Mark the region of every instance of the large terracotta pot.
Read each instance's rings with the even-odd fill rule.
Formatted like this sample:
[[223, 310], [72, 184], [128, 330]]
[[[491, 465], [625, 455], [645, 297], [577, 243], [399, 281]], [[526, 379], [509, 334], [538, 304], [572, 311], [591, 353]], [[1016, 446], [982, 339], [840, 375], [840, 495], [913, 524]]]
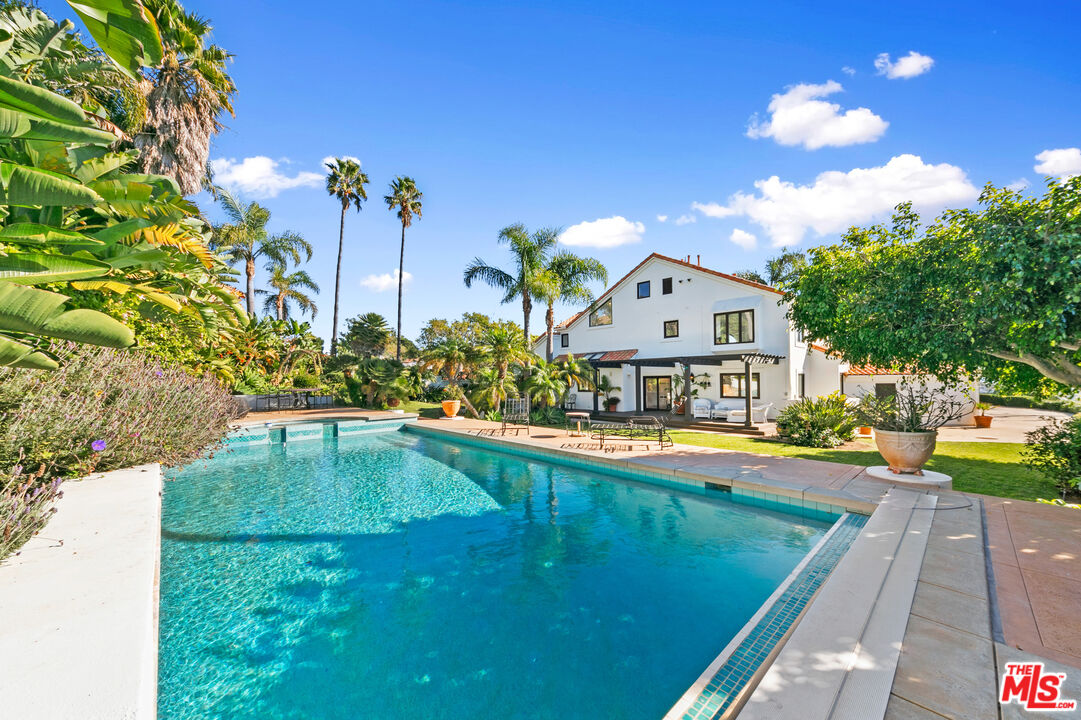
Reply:
[[875, 440], [878, 451], [886, 461], [891, 471], [897, 473], [922, 474], [922, 467], [932, 455], [936, 445], [937, 431], [913, 432], [903, 432], [884, 430], [875, 428]]
[[446, 417], [453, 417], [457, 415], [461, 406], [461, 400], [444, 400], [441, 404]]
[[973, 417], [977, 428], [988, 428], [991, 426], [992, 416], [986, 415], [977, 415]]

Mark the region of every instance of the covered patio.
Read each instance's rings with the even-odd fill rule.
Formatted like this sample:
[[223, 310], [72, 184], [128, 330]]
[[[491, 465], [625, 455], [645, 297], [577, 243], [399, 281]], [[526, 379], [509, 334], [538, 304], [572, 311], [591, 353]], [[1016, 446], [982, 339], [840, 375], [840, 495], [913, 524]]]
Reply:
[[[766, 434], [761, 430], [756, 431], [752, 410], [752, 389], [755, 367], [780, 364], [783, 356], [761, 353], [732, 353], [720, 354], [647, 358], [596, 359], [584, 358], [592, 367], [594, 387], [599, 382], [601, 369], [629, 366], [634, 367], [635, 399], [635, 412], [604, 412], [600, 410], [598, 395], [593, 394], [593, 412], [616, 417], [646, 414], [662, 416], [671, 424], [696, 429], [726, 431], [739, 431], [752, 434]], [[642, 367], [682, 367], [683, 389], [693, 388], [691, 365], [719, 366], [732, 361], [743, 363], [744, 410], [743, 421], [739, 423], [693, 418], [693, 402], [685, 401], [680, 415], [665, 410], [643, 410], [642, 394], [643, 390]]]

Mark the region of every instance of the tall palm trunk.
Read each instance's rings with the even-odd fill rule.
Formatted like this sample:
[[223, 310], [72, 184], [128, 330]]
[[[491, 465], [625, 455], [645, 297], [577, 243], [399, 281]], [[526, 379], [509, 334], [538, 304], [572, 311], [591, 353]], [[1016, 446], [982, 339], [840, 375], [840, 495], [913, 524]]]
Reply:
[[546, 316], [546, 362], [552, 362], [554, 351], [554, 339], [553, 335], [554, 319], [554, 308], [553, 303], [549, 302], [547, 307]]
[[523, 328], [525, 342], [527, 348], [531, 348], [532, 346], [529, 328], [530, 326], [530, 317], [532, 306], [531, 296], [528, 289], [523, 288], [522, 293], [522, 304], [524, 317]]
[[334, 302], [332, 336], [330, 350], [331, 357], [336, 355], [336, 351], [338, 336], [340, 279], [344, 237], [344, 225], [348, 203], [343, 200], [340, 223], [339, 245], [337, 258]]
[[285, 321], [285, 302], [286, 298], [285, 293], [280, 292], [277, 297], [276, 302], [277, 319], [280, 321]]
[[249, 256], [246, 261], [246, 300], [248, 315], [255, 316], [255, 312], [254, 295], [255, 297], [254, 286], [255, 263], [253, 257]]
[[402, 227], [398, 284], [397, 328], [396, 343], [396, 360], [401, 362], [401, 336], [402, 314], [402, 293], [403, 287], [404, 265], [405, 223]]

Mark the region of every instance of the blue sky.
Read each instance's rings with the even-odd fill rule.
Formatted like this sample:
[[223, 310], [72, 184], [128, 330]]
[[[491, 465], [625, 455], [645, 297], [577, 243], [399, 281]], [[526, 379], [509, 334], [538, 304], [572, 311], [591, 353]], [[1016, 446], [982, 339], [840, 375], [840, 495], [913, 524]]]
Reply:
[[[804, 248], [835, 240], [844, 226], [880, 220], [896, 201], [913, 198], [928, 211], [971, 204], [984, 183], [1041, 185], [1043, 172], [1081, 174], [1081, 89], [1076, 38], [1081, 12], [1077, 3], [830, 3], [831, 7], [799, 3], [378, 3], [215, 2], [188, 0], [186, 6], [213, 19], [215, 41], [235, 53], [236, 117], [214, 142], [212, 156], [234, 187], [273, 210], [272, 230], [297, 230], [316, 246], [310, 270], [322, 287], [315, 329], [329, 339], [339, 210], [321, 186], [321, 158], [332, 155], [357, 156], [372, 180], [367, 206], [346, 219], [342, 317], [374, 310], [395, 321], [395, 289], [379, 292], [363, 279], [392, 273], [397, 265], [400, 226], [381, 201], [388, 182], [397, 174], [413, 175], [424, 194], [424, 216], [407, 233], [404, 333], [413, 337], [427, 319], [480, 311], [521, 321], [519, 306], [500, 306], [497, 291], [462, 286], [462, 268], [475, 255], [502, 266], [510, 261], [495, 241], [499, 229], [509, 223], [574, 227], [566, 236], [577, 252], [593, 254], [618, 278], [652, 250], [675, 256], [700, 255], [705, 266], [727, 271], [759, 266], [784, 243]], [[42, 4], [53, 16], [72, 16], [66, 5], [50, 0]]]

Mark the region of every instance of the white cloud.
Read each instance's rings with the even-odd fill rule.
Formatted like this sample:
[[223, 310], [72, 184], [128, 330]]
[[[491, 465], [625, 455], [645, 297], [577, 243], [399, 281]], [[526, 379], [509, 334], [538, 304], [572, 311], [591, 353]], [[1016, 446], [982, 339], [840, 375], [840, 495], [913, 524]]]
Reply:
[[1006, 186], [1007, 189], [1017, 192], [1023, 191], [1029, 187], [1031, 182], [1026, 178], [1022, 177], [1015, 180]]
[[875, 58], [874, 65], [879, 75], [884, 75], [890, 79], [909, 79], [923, 74], [929, 71], [934, 64], [933, 58], [911, 50], [908, 55], [900, 58], [895, 62], [891, 61], [889, 53], [881, 53]]
[[321, 162], [321, 166], [325, 168], [328, 164], [340, 158], [346, 160], [351, 160], [359, 165], [361, 164], [360, 159], [354, 156], [346, 155], [341, 156], [327, 156], [323, 158]]
[[657, 221], [662, 223], [666, 222], [668, 219], [668, 215], [666, 215], [658, 214], [656, 217]]
[[855, 69], [849, 66], [843, 66], [841, 69], [843, 73], [850, 76], [854, 76], [857, 72]]
[[[361, 279], [360, 284], [364, 287], [374, 292], [384, 292], [390, 290], [396, 290], [398, 285], [398, 280], [399, 272], [396, 268], [392, 273], [376, 274], [369, 275]], [[412, 279], [412, 274], [408, 272], [404, 272], [402, 276], [403, 280], [403, 285], [409, 284]]]
[[640, 242], [641, 236], [645, 231], [644, 223], [630, 221], [621, 216], [614, 217], [598, 219], [591, 222], [584, 222], [568, 227], [560, 237], [560, 242], [569, 246], [604, 248], [610, 248]]
[[753, 250], [757, 245], [757, 239], [755, 235], [738, 228], [732, 230], [729, 240], [745, 250]]
[[735, 193], [724, 206], [717, 203], [692, 203], [694, 209], [709, 217], [743, 216], [762, 227], [776, 246], [795, 245], [803, 239], [808, 230], [813, 230], [817, 236], [843, 231], [852, 225], [863, 224], [887, 215], [899, 202], [910, 201], [921, 210], [938, 209], [950, 204], [967, 204], [980, 194], [961, 168], [948, 164], [925, 164], [919, 156], [904, 154], [893, 158], [882, 167], [857, 168], [847, 172], [829, 171], [819, 174], [811, 185], [797, 185], [774, 176], [754, 182], [757, 194]]
[[1040, 152], [1035, 158], [1039, 163], [1033, 167], [1035, 171], [1044, 175], [1049, 175], [1059, 177], [1070, 177], [1081, 174], [1081, 148], [1073, 147], [1069, 148], [1051, 149]]
[[281, 191], [299, 187], [314, 187], [323, 181], [322, 173], [303, 171], [291, 176], [279, 171], [279, 162], [265, 156], [255, 156], [245, 158], [239, 161], [233, 158], [220, 158], [210, 161], [216, 184], [255, 198], [275, 198]]
[[781, 145], [803, 145], [805, 149], [812, 150], [827, 146], [844, 146], [876, 141], [886, 130], [889, 123], [865, 107], [841, 111], [841, 105], [819, 99], [842, 91], [844, 87], [832, 80], [820, 85], [800, 84], [787, 88], [784, 93], [773, 95], [768, 108], [770, 115], [769, 122], [762, 122], [756, 116], [751, 119], [746, 134], [750, 138], [772, 138]]
[[679, 217], [674, 221], [676, 225], [680, 226], [696, 222], [697, 217], [691, 214], [686, 214]]

